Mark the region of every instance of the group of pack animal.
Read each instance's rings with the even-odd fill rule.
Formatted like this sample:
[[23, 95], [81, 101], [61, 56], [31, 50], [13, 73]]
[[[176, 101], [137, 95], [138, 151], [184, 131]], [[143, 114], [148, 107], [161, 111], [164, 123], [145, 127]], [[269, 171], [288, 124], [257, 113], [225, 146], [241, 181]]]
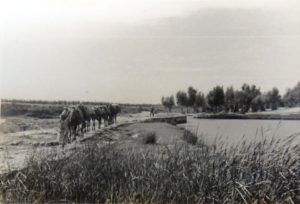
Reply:
[[98, 128], [101, 129], [102, 119], [105, 126], [109, 124], [115, 123], [117, 119], [117, 115], [120, 111], [120, 106], [113, 104], [103, 105], [101, 106], [91, 107], [81, 104], [65, 108], [64, 109], [60, 116], [61, 129], [60, 134], [61, 141], [63, 145], [67, 142], [69, 143], [76, 139], [76, 136], [81, 133], [82, 135], [86, 132], [90, 130], [92, 121], [92, 128], [94, 131], [96, 126], [95, 121], [98, 120]]

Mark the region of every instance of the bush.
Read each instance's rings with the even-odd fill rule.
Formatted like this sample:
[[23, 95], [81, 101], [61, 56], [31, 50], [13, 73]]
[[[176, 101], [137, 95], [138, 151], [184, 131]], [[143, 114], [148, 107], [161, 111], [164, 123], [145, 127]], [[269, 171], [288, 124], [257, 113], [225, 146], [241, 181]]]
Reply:
[[197, 144], [198, 138], [195, 134], [188, 130], [186, 130], [184, 131], [183, 140], [190, 144], [195, 145]]
[[143, 138], [143, 144], [156, 144], [157, 142], [157, 137], [155, 132], [149, 132], [142, 136]]

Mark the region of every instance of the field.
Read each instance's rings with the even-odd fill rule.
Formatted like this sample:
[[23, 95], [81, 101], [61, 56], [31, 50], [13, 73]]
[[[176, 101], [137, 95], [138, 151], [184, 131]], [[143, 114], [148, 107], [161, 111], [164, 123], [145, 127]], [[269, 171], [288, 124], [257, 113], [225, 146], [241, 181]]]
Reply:
[[[62, 149], [58, 142], [59, 122], [58, 115], [48, 113], [47, 117], [36, 117], [25, 112], [4, 117], [5, 121], [0, 126], [1, 133], [0, 147], [2, 164], [0, 182], [1, 202], [35, 202], [39, 203], [50, 202], [54, 203], [77, 202], [108, 203], [112, 202], [139, 203], [290, 203], [300, 203], [300, 151], [297, 139], [297, 124], [287, 127], [291, 132], [268, 132], [266, 127], [256, 132], [255, 127], [260, 125], [256, 121], [248, 130], [242, 125], [234, 125], [231, 119], [231, 125], [216, 121], [195, 120], [189, 117], [187, 125], [174, 125], [158, 122], [141, 122], [149, 117], [148, 106], [135, 111], [126, 110], [119, 116], [117, 124], [87, 133], [83, 137]], [[231, 133], [252, 135], [251, 127], [257, 136], [255, 140], [247, 140], [241, 135], [238, 143], [233, 143], [226, 146], [222, 140], [216, 140], [214, 135], [220, 138], [219, 131], [226, 135]], [[157, 117], [173, 116], [178, 114], [159, 113]], [[10, 112], [14, 111], [14, 106], [10, 105]], [[229, 141], [237, 141], [233, 136]], [[36, 112], [33, 107], [30, 112]], [[43, 106], [36, 106], [39, 110]]]

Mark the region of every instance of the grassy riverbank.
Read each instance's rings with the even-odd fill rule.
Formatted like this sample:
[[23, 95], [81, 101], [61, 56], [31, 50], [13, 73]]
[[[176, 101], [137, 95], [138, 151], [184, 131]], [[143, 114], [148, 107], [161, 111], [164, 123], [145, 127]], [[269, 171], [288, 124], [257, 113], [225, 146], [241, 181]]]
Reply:
[[291, 142], [295, 136], [291, 136], [285, 141], [273, 139], [269, 141], [265, 139], [247, 144], [243, 142], [229, 149], [223, 148], [221, 144], [205, 145], [200, 138], [191, 143], [184, 136], [180, 142], [170, 145], [164, 145], [152, 143], [147, 145], [141, 142], [131, 143], [122, 141], [111, 144], [102, 145], [88, 144], [81, 148], [69, 157], [62, 157], [54, 153], [50, 156], [33, 155], [29, 160], [25, 169], [2, 175], [0, 188], [3, 202], [81, 202], [101, 203], [106, 202], [138, 202], [161, 203], [256, 203], [260, 202], [271, 203], [298, 203], [300, 199], [300, 151], [299, 146], [291, 146]]

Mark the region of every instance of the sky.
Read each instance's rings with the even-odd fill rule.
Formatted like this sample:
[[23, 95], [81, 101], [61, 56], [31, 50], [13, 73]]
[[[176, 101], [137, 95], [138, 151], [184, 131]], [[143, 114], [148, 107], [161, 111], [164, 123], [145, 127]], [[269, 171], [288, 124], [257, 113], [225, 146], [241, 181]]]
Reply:
[[71, 100], [100, 101], [120, 103], [160, 103], [160, 97], [175, 94], [179, 90], [186, 90], [189, 85], [205, 93], [217, 85], [241, 87], [243, 83], [255, 84], [266, 92], [276, 85], [283, 95], [287, 88], [293, 88], [300, 79], [300, 2], [296, 0], [132, 0], [34, 0], [20, 1], [12, 0], [0, 2], [0, 56], [1, 80], [0, 93], [2, 98], [57, 100]]

